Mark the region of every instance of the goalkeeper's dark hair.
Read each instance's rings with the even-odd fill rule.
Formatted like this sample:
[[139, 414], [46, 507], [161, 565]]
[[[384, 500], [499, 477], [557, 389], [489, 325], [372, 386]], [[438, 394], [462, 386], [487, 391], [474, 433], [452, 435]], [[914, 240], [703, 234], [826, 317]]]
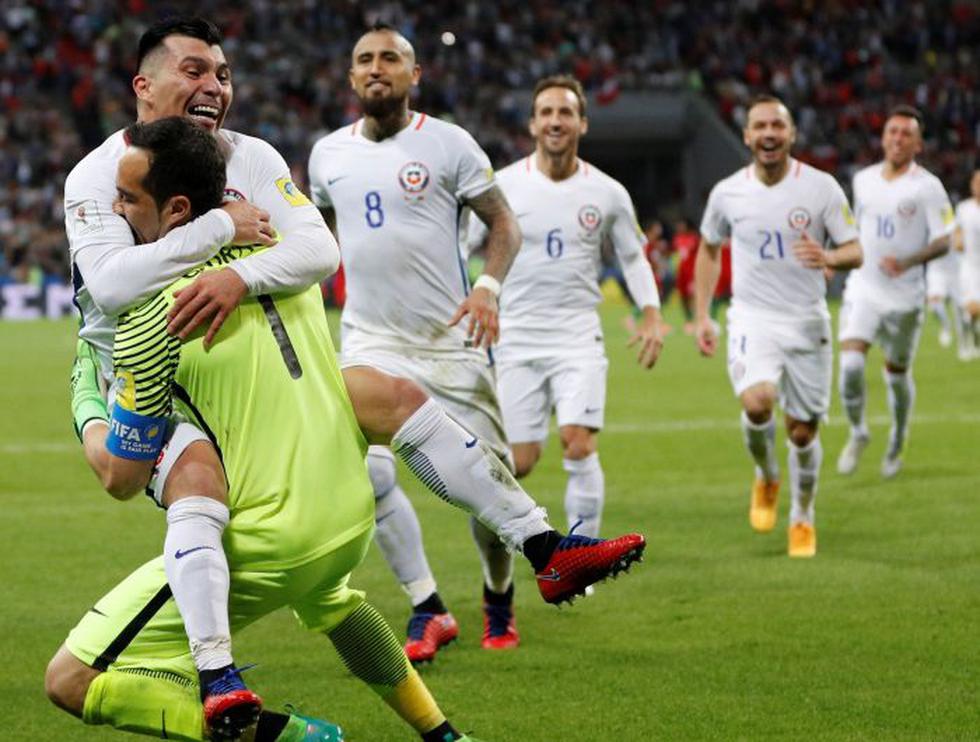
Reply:
[[137, 59], [137, 70], [141, 69], [144, 60], [151, 52], [160, 46], [167, 37], [174, 35], [186, 36], [202, 40], [210, 46], [221, 44], [223, 40], [220, 32], [214, 23], [204, 18], [195, 16], [170, 16], [154, 23], [143, 33], [139, 41]]
[[226, 180], [226, 162], [213, 135], [181, 116], [174, 116], [147, 123], [136, 123], [125, 129], [126, 140], [130, 145], [146, 150], [149, 156], [149, 169], [142, 184], [160, 209], [172, 196], [183, 195], [189, 199], [193, 219], [222, 204]]

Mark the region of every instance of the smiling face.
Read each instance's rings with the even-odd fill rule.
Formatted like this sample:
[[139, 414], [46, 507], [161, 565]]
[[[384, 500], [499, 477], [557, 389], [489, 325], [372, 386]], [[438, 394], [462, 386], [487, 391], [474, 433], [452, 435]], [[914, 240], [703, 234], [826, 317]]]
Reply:
[[555, 86], [541, 90], [533, 101], [533, 108], [529, 128], [531, 134], [536, 141], [538, 150], [549, 155], [562, 155], [569, 152], [577, 152], [578, 142], [587, 130], [587, 121], [581, 114], [579, 101], [574, 92], [568, 88]]
[[138, 98], [139, 120], [147, 122], [174, 115], [185, 116], [207, 130], [214, 132], [221, 127], [233, 97], [230, 68], [220, 47], [189, 36], [173, 35], [168, 37], [144, 59], [140, 72], [134, 79], [133, 86]]
[[127, 221], [135, 234], [137, 244], [144, 244], [156, 241], [174, 227], [190, 218], [190, 203], [186, 196], [176, 196], [169, 198], [164, 204], [158, 204], [152, 194], [146, 190], [144, 183], [151, 165], [150, 154], [144, 149], [137, 147], [129, 147], [119, 162], [116, 179], [117, 196], [113, 204], [113, 210]]
[[744, 142], [751, 152], [756, 163], [763, 168], [772, 168], [784, 166], [788, 163], [789, 154], [795, 141], [796, 131], [789, 111], [781, 102], [765, 101], [752, 106], [748, 113], [746, 125], [743, 134]]
[[418, 84], [421, 73], [420, 67], [416, 63], [413, 49], [404, 37], [393, 31], [370, 31], [360, 38], [353, 51], [349, 78], [352, 88], [362, 104], [365, 114], [379, 118], [406, 107], [410, 89]]
[[882, 136], [882, 145], [886, 161], [895, 169], [901, 169], [913, 160], [916, 155], [922, 150], [922, 137], [918, 121], [914, 116], [893, 115], [886, 121]]

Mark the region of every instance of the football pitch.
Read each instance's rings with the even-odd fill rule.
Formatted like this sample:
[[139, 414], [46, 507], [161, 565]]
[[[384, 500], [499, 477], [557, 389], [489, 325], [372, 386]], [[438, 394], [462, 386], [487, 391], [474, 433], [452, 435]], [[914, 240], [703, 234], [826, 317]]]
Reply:
[[[418, 510], [440, 592], [461, 623], [461, 639], [421, 673], [453, 724], [487, 742], [619, 740], [980, 740], [980, 362], [965, 364], [937, 345], [935, 322], [927, 322], [916, 368], [918, 396], [905, 468], [895, 481], [882, 482], [877, 469], [888, 432], [879, 354], [873, 350], [868, 373], [872, 442], [857, 474], [847, 479], [835, 473], [835, 458], [847, 435], [836, 392], [830, 423], [822, 431], [825, 455], [817, 503], [818, 555], [810, 561], [786, 558], [787, 487], [781, 495], [779, 525], [770, 535], [753, 534], [747, 520], [750, 468], [722, 358], [701, 360], [690, 339], [675, 329], [654, 372], [642, 372], [626, 348], [625, 307], [610, 304], [603, 311], [610, 368], [606, 424], [599, 446], [606, 477], [605, 535], [640, 529], [649, 540], [646, 560], [626, 576], [599, 586], [594, 596], [560, 610], [542, 603], [524, 560], [517, 563], [516, 608], [522, 647], [510, 653], [481, 651], [480, 571], [465, 515], [424, 492], [404, 469], [401, 478]], [[0, 539], [3, 567], [0, 697], [5, 714], [0, 740], [136, 740], [107, 728], [88, 728], [47, 703], [43, 689], [44, 666], [75, 621], [116, 581], [161, 550], [165, 518], [145, 497], [121, 504], [99, 490], [70, 429], [67, 382], [75, 326], [68, 322], [0, 323]], [[351, 742], [417, 740], [371, 692], [346, 672], [327, 640], [305, 633], [287, 612], [280, 612], [249, 628], [235, 640], [238, 662], [258, 662], [247, 680], [273, 710], [289, 703], [306, 713], [341, 722]], [[402, 636], [409, 606], [374, 547], [354, 579]], [[526, 486], [563, 528], [564, 477], [555, 438]], [[780, 434], [780, 461], [785, 470], [785, 445]]]

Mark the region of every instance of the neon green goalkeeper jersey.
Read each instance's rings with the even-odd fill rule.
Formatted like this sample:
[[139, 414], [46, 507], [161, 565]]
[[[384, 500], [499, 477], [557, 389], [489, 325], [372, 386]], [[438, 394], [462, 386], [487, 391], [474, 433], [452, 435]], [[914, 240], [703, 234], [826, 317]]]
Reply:
[[182, 342], [167, 333], [167, 313], [174, 302], [173, 294], [204, 270], [221, 267], [257, 248], [226, 247], [207, 263], [182, 277], [167, 289], [119, 318], [114, 347], [116, 404], [141, 415], [168, 416], [175, 408], [210, 437], [218, 450], [228, 479], [231, 520], [223, 539], [231, 570], [283, 570], [316, 559], [373, 526], [374, 499], [365, 464], [366, 442], [359, 429], [338, 366], [318, 287], [293, 295], [248, 297], [230, 314], [207, 352], [200, 337]]

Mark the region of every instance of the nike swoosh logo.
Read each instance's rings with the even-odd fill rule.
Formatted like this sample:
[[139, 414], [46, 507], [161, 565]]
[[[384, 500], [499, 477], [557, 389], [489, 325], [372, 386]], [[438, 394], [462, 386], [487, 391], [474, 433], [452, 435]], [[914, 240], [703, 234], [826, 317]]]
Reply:
[[104, 613], [97, 609], [97, 608], [94, 607], [88, 610], [91, 612], [104, 617], [108, 617]]
[[394, 511], [390, 511], [384, 515], [379, 518], [376, 518], [376, 524], [378, 524], [389, 517], [394, 514]]
[[586, 407], [584, 410], [585, 415], [586, 414], [591, 414], [599, 412], [602, 408], [590, 408]]
[[328, 186], [332, 185], [342, 179], [348, 176], [344, 175], [343, 175], [331, 179], [327, 178], [327, 184]]
[[475, 437], [470, 441], [465, 442], [465, 447], [468, 449], [472, 448], [476, 445], [478, 441], [478, 437]]
[[192, 553], [202, 550], [214, 550], [214, 547], [204, 545], [196, 547], [183, 551], [178, 549], [175, 554], [175, 559], [180, 559]]
[[537, 574], [537, 579], [541, 580], [550, 581], [558, 581], [562, 578], [560, 574], [555, 568], [551, 568], [550, 572], [542, 573]]

